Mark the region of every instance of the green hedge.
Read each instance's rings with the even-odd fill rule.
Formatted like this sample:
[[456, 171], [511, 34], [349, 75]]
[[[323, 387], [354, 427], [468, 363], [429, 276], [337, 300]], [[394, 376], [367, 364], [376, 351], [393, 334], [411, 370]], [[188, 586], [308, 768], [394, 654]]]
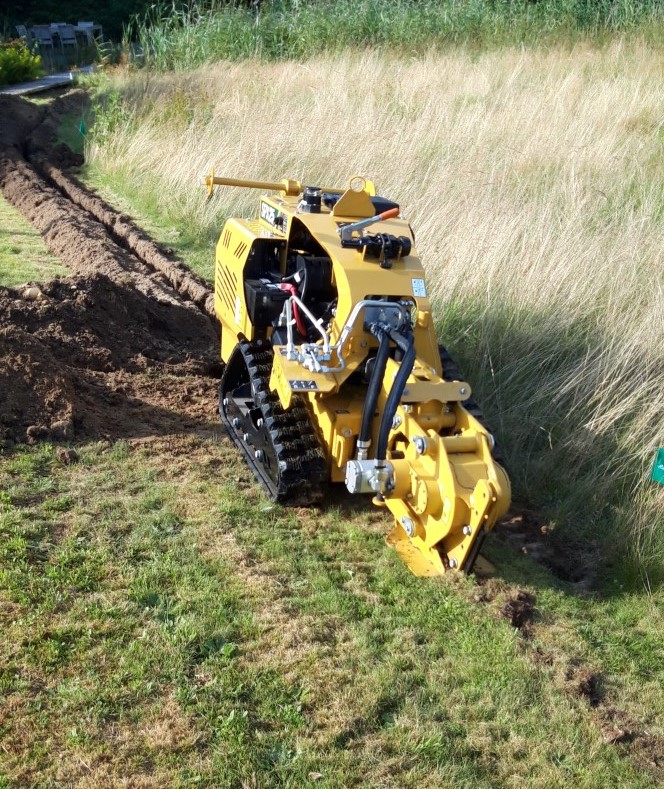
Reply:
[[32, 80], [39, 76], [43, 71], [40, 57], [31, 53], [23, 41], [18, 40], [0, 43], [0, 85], [10, 85]]

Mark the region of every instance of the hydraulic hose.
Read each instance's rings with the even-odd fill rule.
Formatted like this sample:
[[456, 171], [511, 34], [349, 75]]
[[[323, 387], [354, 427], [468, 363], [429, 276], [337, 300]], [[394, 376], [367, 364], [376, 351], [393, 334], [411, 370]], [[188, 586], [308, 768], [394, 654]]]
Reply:
[[[298, 331], [303, 337], [307, 338], [307, 330], [297, 304], [293, 302], [293, 314]], [[279, 286], [281, 290], [285, 291], [293, 295], [297, 295], [298, 293], [297, 288], [291, 283], [282, 282]]]
[[406, 382], [412, 371], [416, 357], [414, 339], [412, 335], [405, 337], [397, 331], [393, 330], [389, 332], [389, 337], [404, 351], [404, 355], [385, 404], [385, 408], [381, 419], [375, 456], [376, 466], [383, 466], [386, 459], [388, 438], [396, 411], [405, 388]]
[[381, 388], [389, 355], [389, 336], [387, 332], [374, 324], [371, 328], [372, 333], [379, 337], [379, 345], [366, 395], [358, 441], [358, 449], [366, 451], [370, 444], [373, 421], [377, 403]]

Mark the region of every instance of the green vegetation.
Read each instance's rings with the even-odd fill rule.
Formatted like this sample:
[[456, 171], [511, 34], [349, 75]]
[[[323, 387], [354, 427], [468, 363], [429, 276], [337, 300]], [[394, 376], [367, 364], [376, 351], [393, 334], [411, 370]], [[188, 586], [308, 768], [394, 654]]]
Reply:
[[[318, 5], [292, 2], [263, 4], [260, 16], [239, 7], [216, 14], [191, 10], [164, 23], [138, 25], [150, 64], [178, 69], [223, 57], [225, 62], [190, 73], [160, 74], [147, 69], [97, 79], [96, 121], [86, 139], [86, 180], [211, 280], [215, 241], [226, 216], [253, 214], [258, 193], [220, 189], [207, 204], [200, 178], [213, 165], [219, 174], [272, 179], [287, 176], [341, 186], [353, 172], [371, 176], [412, 222], [436, 302], [440, 334], [461, 365], [506, 451], [519, 502], [538, 508], [537, 522], [558, 537], [558, 576], [516, 551], [504, 528], [488, 538], [485, 553], [499, 568], [495, 579], [416, 579], [383, 543], [389, 524], [382, 511], [340, 493], [319, 510], [287, 510], [267, 502], [229, 441], [216, 435], [169, 436], [76, 446], [80, 461], [64, 465], [50, 444], [0, 451], [0, 787], [46, 786], [375, 787], [434, 789], [536, 787], [646, 789], [664, 782], [664, 488], [646, 481], [655, 449], [662, 444], [662, 228], [664, 204], [660, 5], [654, 2], [386, 2], [380, 6], [366, 1]], [[34, 233], [0, 199], [0, 284], [45, 276]], [[389, 55], [367, 50], [301, 62], [229, 64], [231, 57], [289, 58], [326, 44], [337, 50], [345, 43], [390, 45]], [[516, 596], [534, 597], [535, 613], [520, 632], [508, 620]], [[429, 43], [469, 43], [471, 48], [399, 57], [428, 49], [414, 6], [432, 31]], [[535, 50], [500, 48], [520, 40], [563, 44]], [[59, 135], [79, 146], [78, 119], [70, 118]], [[457, 27], [435, 25], [439, 8]], [[396, 19], [409, 21], [398, 41]]]
[[664, 489], [648, 480], [655, 453], [664, 442], [661, 414], [663, 293], [661, 289], [662, 146], [660, 49], [621, 39], [605, 50], [588, 48], [436, 54], [410, 60], [372, 52], [277, 64], [227, 63], [184, 74], [132, 73], [101, 86], [109, 98], [99, 109], [100, 136], [89, 136], [89, 177], [113, 199], [130, 200], [126, 210], [148, 218], [155, 233], [211, 280], [215, 244], [225, 217], [255, 213], [257, 192], [221, 188], [207, 204], [199, 178], [212, 167], [223, 174], [271, 179], [287, 176], [341, 186], [354, 171], [373, 177], [380, 192], [399, 201], [412, 224], [436, 302], [441, 338], [455, 356], [504, 447], [516, 499], [551, 518], [563, 556], [591, 554], [605, 580], [616, 578], [633, 588], [652, 587], [664, 579]]
[[581, 38], [602, 39], [617, 33], [645, 33], [660, 40], [664, 34], [664, 10], [657, 0], [462, 0], [264, 0], [258, 13], [248, 3], [198, 2], [155, 5], [128, 27], [128, 36], [140, 42], [146, 64], [157, 69], [187, 69], [218, 60], [265, 59], [303, 59], [325, 52], [340, 52], [351, 48], [388, 47], [406, 54], [420, 54], [434, 48], [463, 44], [481, 48], [502, 45], [568, 42]]
[[43, 73], [42, 65], [40, 57], [31, 53], [26, 44], [18, 39], [0, 43], [0, 86], [20, 83], [35, 79]]
[[[99, 444], [80, 448], [80, 463], [62, 466], [49, 445], [15, 451], [3, 459], [0, 474], [1, 721], [0, 773], [12, 786], [117, 783], [130, 777], [170, 786], [350, 787], [355, 786], [432, 787], [558, 786], [643, 788], [655, 785], [658, 773], [649, 750], [607, 744], [607, 731], [629, 726], [638, 744], [662, 731], [664, 672], [659, 639], [662, 622], [652, 600], [618, 595], [605, 603], [579, 599], [526, 561], [512, 557], [502, 566], [532, 585], [521, 587], [537, 595], [538, 616], [529, 642], [498, 615], [511, 590], [499, 583], [479, 589], [471, 581], [422, 581], [413, 577], [383, 542], [383, 515], [345, 500], [323, 512], [295, 512], [269, 505], [247, 478], [244, 465], [227, 441], [169, 437], [143, 446]], [[595, 688], [591, 703], [585, 694], [588, 683]]]
[[39, 233], [0, 194], [0, 285], [12, 286], [31, 281], [49, 279], [66, 271], [48, 252]]

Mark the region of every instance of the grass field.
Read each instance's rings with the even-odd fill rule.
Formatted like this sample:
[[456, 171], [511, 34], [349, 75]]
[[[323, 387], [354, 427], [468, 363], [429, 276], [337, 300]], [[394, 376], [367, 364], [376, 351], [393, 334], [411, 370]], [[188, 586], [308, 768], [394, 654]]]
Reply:
[[0, 284], [13, 286], [31, 281], [48, 279], [65, 272], [64, 268], [49, 254], [38, 232], [0, 195]]
[[603, 44], [619, 34], [661, 43], [664, 30], [664, 13], [658, 0], [486, 0], [264, 0], [258, 4], [208, 1], [201, 3], [164, 2], [155, 4], [128, 25], [127, 37], [139, 41], [142, 63], [159, 70], [185, 70], [221, 60], [303, 60], [326, 53], [384, 47], [402, 57], [420, 56], [432, 50], [462, 45], [476, 52], [506, 46], [568, 45], [582, 40]]
[[207, 206], [199, 178], [213, 166], [223, 174], [271, 179], [288, 176], [326, 185], [340, 185], [357, 171], [376, 180], [381, 193], [399, 201], [413, 225], [437, 303], [441, 337], [457, 357], [503, 441], [518, 498], [550, 513], [565, 540], [603, 541], [612, 566], [607, 573], [633, 585], [652, 585], [662, 579], [664, 499], [647, 478], [657, 447], [664, 444], [661, 410], [664, 301], [661, 232], [664, 219], [662, 59], [659, 50], [646, 44], [616, 40], [608, 47], [436, 55], [408, 61], [374, 52], [283, 64], [222, 64], [182, 75], [132, 74], [107, 85], [109, 101], [89, 150], [90, 172], [97, 184], [109, 184], [170, 232], [170, 240], [202, 273], [211, 278], [214, 244], [225, 215], [255, 211], [256, 193], [221, 189]]
[[[440, 331], [467, 372], [489, 416], [500, 427], [519, 497], [550, 516], [539, 520], [560, 534], [565, 560], [583, 567], [607, 557], [599, 589], [564, 581], [517, 551], [500, 531], [487, 541], [487, 555], [499, 568], [495, 579], [415, 579], [383, 542], [389, 526], [379, 509], [340, 494], [319, 510], [288, 510], [268, 503], [222, 432], [78, 445], [79, 462], [64, 466], [51, 444], [0, 450], [0, 787], [41, 787], [349, 787], [459, 789], [657, 787], [664, 781], [664, 600], [658, 574], [664, 499], [644, 478], [661, 433], [662, 332], [662, 59], [649, 45], [617, 43], [609, 47], [468, 55], [460, 52], [403, 61], [371, 52], [295, 64], [224, 64], [182, 76], [129, 75], [99, 84], [106, 97], [89, 144], [86, 177], [208, 278], [212, 272], [212, 250], [225, 215], [254, 213], [257, 194], [220, 190], [207, 205], [199, 179], [211, 167], [231, 175], [342, 183], [356, 171], [376, 179], [381, 192], [398, 200], [413, 225], [437, 299]], [[34, 242], [18, 237], [19, 253], [0, 248], [0, 284], [8, 284], [9, 261]], [[535, 607], [519, 629], [511, 613], [520, 596]]]
[[15, 452], [0, 466], [1, 595], [2, 635], [0, 775], [8, 786], [92, 786], [339, 787], [566, 787], [648, 787], [661, 777], [664, 659], [661, 648], [662, 615], [653, 598], [619, 594], [603, 601], [582, 598], [500, 544], [493, 546], [504, 572], [536, 597], [538, 614], [527, 639], [499, 615], [516, 588], [500, 579], [478, 588], [472, 581], [424, 582], [413, 577], [382, 542], [385, 526], [381, 514], [344, 499], [322, 511], [289, 511], [267, 504], [226, 439], [172, 437], [147, 442], [91, 445], [81, 448], [79, 464], [61, 466], [49, 445]]

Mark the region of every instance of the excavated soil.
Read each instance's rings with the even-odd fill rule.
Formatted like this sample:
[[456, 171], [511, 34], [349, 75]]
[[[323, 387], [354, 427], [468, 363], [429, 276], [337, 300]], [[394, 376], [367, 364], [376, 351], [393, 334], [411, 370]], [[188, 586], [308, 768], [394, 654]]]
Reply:
[[219, 374], [218, 333], [213, 310], [213, 298], [207, 284], [147, 237], [126, 215], [120, 214], [81, 184], [65, 168], [81, 165], [82, 159], [63, 145], [52, 146], [61, 115], [81, 111], [87, 99], [83, 91], [71, 91], [44, 108], [14, 96], [0, 96], [0, 185], [6, 198], [40, 230], [47, 246], [76, 276], [12, 289], [0, 288], [0, 442], [5, 445], [22, 441], [139, 438], [186, 430], [216, 429], [216, 381]]
[[199, 310], [185, 303], [157, 302], [131, 287], [127, 282], [115, 282], [100, 273], [87, 278], [75, 277], [21, 289], [0, 289], [0, 392], [4, 393], [0, 415], [0, 440], [8, 442], [94, 438], [133, 438], [216, 426], [215, 383], [210, 377], [218, 373], [216, 334], [209, 320]]

